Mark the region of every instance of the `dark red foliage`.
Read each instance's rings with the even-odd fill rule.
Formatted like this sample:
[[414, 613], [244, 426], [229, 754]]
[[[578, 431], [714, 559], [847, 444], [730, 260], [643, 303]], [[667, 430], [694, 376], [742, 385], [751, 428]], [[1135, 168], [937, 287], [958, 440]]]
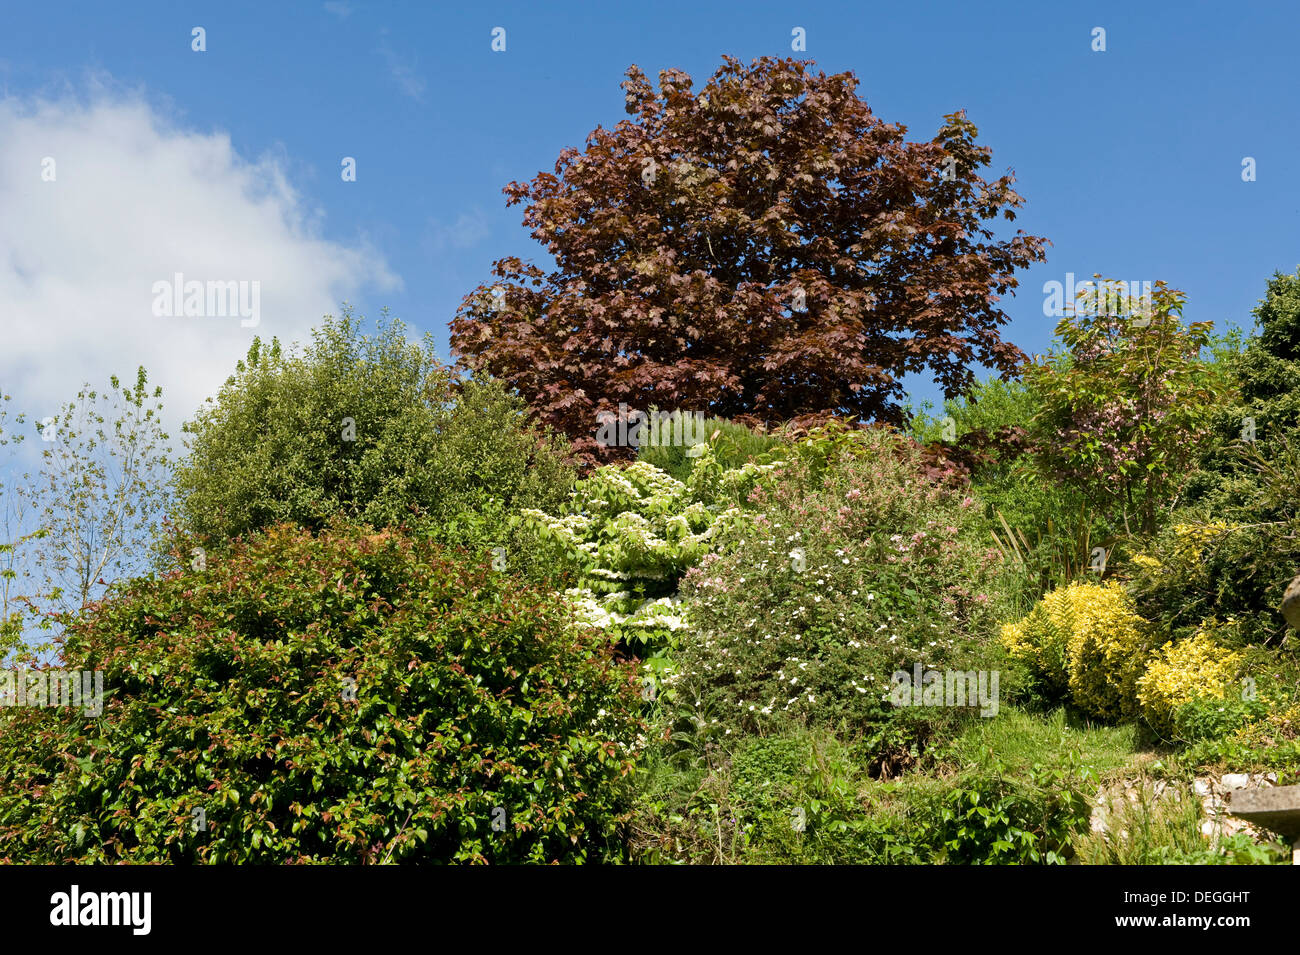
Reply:
[[584, 151], [564, 149], [552, 172], [504, 188], [510, 204], [525, 203], [524, 223], [555, 258], [550, 272], [511, 256], [494, 263], [492, 280], [466, 296], [452, 324], [452, 345], [466, 367], [500, 377], [519, 390], [542, 419], [572, 437], [581, 451], [596, 453], [597, 414], [617, 407], [683, 409], [724, 417], [748, 415], [771, 422], [827, 413], [897, 421], [903, 373], [930, 371], [949, 397], [969, 387], [974, 362], [1008, 373], [1025, 357], [998, 334], [1007, 317], [996, 303], [1017, 285], [1014, 271], [1042, 258], [1046, 240], [1022, 233], [996, 241], [989, 222], [1023, 205], [1010, 173], [988, 182], [976, 173], [991, 159], [963, 111], [950, 114], [932, 141], [907, 142], [904, 127], [879, 120], [857, 94], [855, 75], [814, 73], [810, 62], [761, 58], [749, 66], [729, 57], [698, 95], [685, 72], [663, 70], [657, 92], [634, 65], [623, 82], [630, 119], [591, 132]]

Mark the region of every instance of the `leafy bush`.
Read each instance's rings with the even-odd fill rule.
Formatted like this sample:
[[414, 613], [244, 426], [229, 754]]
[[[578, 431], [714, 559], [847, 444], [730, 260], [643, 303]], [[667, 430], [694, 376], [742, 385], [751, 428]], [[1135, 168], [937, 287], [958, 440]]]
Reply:
[[[1237, 722], [1235, 727], [1212, 724], [1198, 737], [1187, 731], [1204, 725], [1194, 712], [1187, 714], [1188, 724], [1179, 723], [1179, 730], [1191, 743], [1183, 754], [1189, 764], [1230, 766], [1235, 771], [1255, 771], [1276, 770], [1279, 775], [1279, 784], [1300, 783], [1300, 704], [1278, 702], [1269, 707], [1257, 700], [1234, 702], [1225, 708], [1225, 723]], [[1194, 702], [1186, 708], [1192, 709], [1198, 705]]]
[[1013, 655], [1031, 661], [1045, 680], [1054, 690], [1068, 692], [1073, 703], [1086, 713], [1110, 720], [1137, 715], [1136, 683], [1142, 672], [1150, 640], [1148, 624], [1134, 611], [1131, 599], [1117, 582], [1102, 584], [1079, 582], [1051, 592], [1022, 621], [1004, 625], [1001, 632], [1002, 641]]
[[1085, 495], [1069, 483], [1045, 479], [1025, 428], [1042, 410], [1042, 399], [1026, 383], [993, 379], [978, 383], [968, 395], [946, 401], [942, 408], [952, 427], [945, 435], [945, 421], [924, 412], [913, 419], [913, 433], [923, 442], [943, 441], [959, 453], [968, 448], [976, 452], [971, 463], [971, 482], [994, 524], [1000, 547], [1022, 568], [1020, 613], [1024, 613], [1049, 589], [1069, 583], [1087, 558], [1092, 542], [1106, 538], [1107, 528], [1094, 509], [1087, 508]]
[[613, 663], [603, 640], [573, 626], [565, 607], [519, 583], [421, 539], [341, 525], [315, 536], [282, 525], [247, 538], [201, 573], [176, 570], [157, 580], [138, 580], [79, 619], [66, 636], [66, 666], [103, 671], [108, 700], [100, 720], [58, 709], [6, 708], [0, 712], [0, 766], [8, 782], [0, 793], [0, 859], [25, 862], [537, 862], [618, 859], [624, 855], [619, 822], [626, 808], [639, 701], [633, 676]]
[[[705, 418], [700, 428], [706, 441], [713, 449], [715, 459], [724, 470], [737, 469], [749, 462], [767, 463], [769, 459], [780, 454], [786, 443], [780, 436], [752, 430], [744, 425], [723, 419]], [[638, 450], [638, 459], [664, 471], [679, 481], [688, 481], [699, 453], [684, 445], [664, 442], [654, 444], [642, 443]]]
[[[1181, 709], [1194, 700], [1210, 698], [1220, 702], [1235, 685], [1241, 662], [1241, 655], [1230, 651], [1215, 642], [1212, 635], [1213, 626], [1206, 626], [1193, 637], [1176, 643], [1170, 641], [1153, 655], [1136, 685], [1137, 697], [1144, 717], [1153, 728], [1165, 735], [1172, 735]], [[1186, 719], [1195, 718], [1195, 711], [1189, 710], [1181, 715]]]
[[[972, 497], [924, 479], [918, 450], [884, 430], [871, 430], [854, 436], [861, 454], [832, 456], [817, 479], [801, 448], [773, 482], [755, 487], [749, 499], [757, 511], [740, 532], [729, 533], [722, 553], [705, 557], [682, 581], [694, 633], [679, 653], [679, 669], [670, 680], [683, 700], [722, 735], [755, 731], [786, 720], [848, 726], [856, 734], [912, 719], [911, 708], [895, 708], [888, 700], [892, 673], [914, 667], [980, 669], [980, 648], [997, 616], [999, 559]], [[933, 710], [918, 719], [940, 719]]]
[[1241, 452], [1244, 443], [1251, 443], [1264, 458], [1271, 459], [1300, 426], [1300, 271], [1294, 274], [1275, 273], [1266, 286], [1266, 295], [1255, 307], [1256, 329], [1243, 348], [1232, 338], [1224, 342], [1220, 362], [1231, 375], [1235, 391], [1214, 415], [1214, 439], [1202, 453], [1197, 471], [1191, 475], [1184, 498], [1189, 505], [1200, 505], [1206, 513], [1217, 514], [1257, 510], [1261, 476]]
[[767, 737], [748, 737], [738, 740], [731, 758], [730, 798], [741, 818], [751, 821], [746, 834], [760, 859], [793, 863], [827, 863], [863, 861], [857, 856], [854, 828], [863, 814], [857, 798], [857, 769], [848, 750], [832, 737], [800, 733]]
[[566, 512], [555, 517], [536, 509], [524, 508], [520, 515], [552, 546], [551, 558], [577, 569], [577, 585], [568, 591], [584, 620], [639, 649], [661, 650], [683, 623], [676, 595], [681, 575], [717, 548], [722, 532], [740, 519], [739, 503], [772, 466], [747, 463], [736, 469], [722, 469], [710, 447], [704, 447], [686, 484], [642, 460], [626, 467], [605, 464], [577, 483]]
[[576, 474], [564, 461], [565, 446], [528, 426], [521, 402], [493, 381], [459, 381], [438, 361], [428, 336], [422, 346], [407, 342], [400, 322], [381, 323], [376, 336], [362, 334], [359, 321], [346, 312], [340, 319], [327, 319], [303, 353], [284, 354], [276, 341], [269, 348], [256, 341], [234, 375], [188, 427], [191, 451], [177, 475], [184, 527], [210, 549], [221, 549], [239, 535], [282, 521], [317, 530], [338, 515], [375, 527], [406, 525], [443, 541], [477, 548], [505, 546], [507, 566], [528, 560], [526, 541], [509, 541], [505, 531], [509, 514], [519, 506], [550, 508], [565, 500]]
[[[1234, 620], [1234, 627], [1220, 631], [1218, 640], [1231, 648], [1279, 642], [1287, 626], [1278, 609], [1287, 584], [1300, 566], [1300, 546], [1294, 533], [1300, 525], [1296, 512], [1263, 514], [1263, 490], [1253, 514], [1232, 511], [1226, 518], [1197, 519], [1187, 512], [1145, 546], [1145, 552], [1134, 556], [1131, 587], [1141, 613], [1175, 640], [1192, 636], [1206, 619]], [[1251, 517], [1280, 517], [1276, 520], [1250, 521]], [[1297, 486], [1279, 474], [1278, 482]]]
[[1117, 527], [1153, 533], [1165, 502], [1178, 490], [1195, 464], [1203, 439], [1210, 433], [1211, 415], [1230, 387], [1219, 367], [1199, 357], [1211, 340], [1211, 322], [1182, 322], [1183, 294], [1158, 281], [1148, 303], [1126, 302], [1114, 309], [1105, 298], [1116, 290], [1112, 282], [1099, 282], [1091, 300], [1085, 296], [1074, 313], [1063, 318], [1056, 329], [1065, 350], [1026, 367], [1026, 381], [1043, 402], [1032, 426], [1042, 461], [1050, 472], [1079, 491]]
[[1175, 739], [1189, 743], [1227, 738], [1252, 723], [1267, 718], [1271, 712], [1267, 701], [1260, 698], [1249, 698], [1229, 693], [1220, 698], [1209, 695], [1193, 695], [1178, 705], [1170, 722], [1170, 731]]
[[999, 770], [979, 774], [958, 783], [947, 792], [937, 808], [936, 838], [943, 850], [943, 859], [950, 864], [1064, 864], [1072, 854], [1071, 841], [1074, 835], [1086, 829], [1092, 808], [1076, 777], [1067, 771], [1034, 765], [1023, 780], [1012, 777]]

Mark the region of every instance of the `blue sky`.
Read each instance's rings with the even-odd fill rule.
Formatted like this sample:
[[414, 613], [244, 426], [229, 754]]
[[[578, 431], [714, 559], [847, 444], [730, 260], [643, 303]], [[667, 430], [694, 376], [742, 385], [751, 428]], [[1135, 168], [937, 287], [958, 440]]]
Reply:
[[[1052, 240], [1047, 262], [1023, 273], [1006, 335], [1029, 352], [1047, 348], [1055, 320], [1043, 316], [1043, 282], [1098, 272], [1127, 280], [1165, 280], [1189, 293], [1188, 317], [1246, 324], [1270, 274], [1300, 264], [1300, 138], [1294, 54], [1300, 11], [1296, 4], [867, 2], [825, 3], [464, 4], [457, 9], [417, 3], [11, 3], [0, 14], [0, 210], [0, 307], [9, 311], [9, 357], [0, 349], [0, 377], [38, 406], [75, 391], [75, 378], [126, 372], [141, 360], [178, 396], [177, 414], [215, 388], [253, 333], [296, 338], [345, 298], [370, 317], [384, 306], [447, 349], [446, 327], [463, 295], [487, 277], [491, 261], [507, 253], [541, 259], [501, 186], [552, 167], [559, 150], [624, 117], [619, 83], [628, 66], [684, 69], [702, 83], [726, 55], [791, 55], [791, 29], [806, 29], [807, 56], [828, 72], [853, 70], [873, 111], [928, 140], [945, 113], [965, 107], [993, 154], [992, 175], [1013, 167], [1026, 205], [1015, 225]], [[170, 274], [172, 262], [230, 262], [229, 273], [260, 278], [266, 289], [259, 328], [224, 327], [196, 340], [150, 324], [139, 283]], [[36, 187], [36, 162], [55, 151], [61, 192]], [[340, 180], [343, 156], [356, 157], [357, 182]], [[491, 51], [491, 30], [506, 28], [506, 52]], [[190, 50], [194, 26], [206, 29], [206, 52]], [[1106, 52], [1091, 50], [1093, 27], [1106, 29]], [[1242, 182], [1243, 157], [1256, 160], [1257, 181]], [[917, 398], [935, 397], [926, 382], [910, 382]]]

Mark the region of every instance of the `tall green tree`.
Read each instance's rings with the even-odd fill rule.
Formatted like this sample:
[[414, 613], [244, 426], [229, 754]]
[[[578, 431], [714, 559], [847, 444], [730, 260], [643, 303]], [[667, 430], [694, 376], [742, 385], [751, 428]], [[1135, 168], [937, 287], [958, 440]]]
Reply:
[[25, 566], [28, 603], [41, 607], [47, 624], [50, 614], [73, 615], [91, 601], [100, 598], [112, 582], [149, 568], [170, 502], [170, 440], [162, 425], [162, 393], [159, 387], [150, 388], [145, 368], [139, 367], [134, 384], [124, 384], [114, 375], [106, 391], [83, 385], [76, 397], [39, 423], [40, 467], [32, 482], [14, 492], [27, 510], [18, 523], [29, 524], [20, 560]]
[[530, 425], [523, 404], [497, 382], [460, 379], [436, 357], [431, 335], [419, 343], [408, 341], [401, 321], [381, 319], [374, 334], [363, 332], [361, 320], [347, 310], [338, 318], [328, 317], [305, 347], [286, 350], [275, 340], [268, 345], [256, 340], [218, 395], [186, 426], [189, 448], [176, 476], [181, 530], [195, 547], [224, 549], [238, 536], [284, 521], [316, 531], [337, 516], [376, 527], [405, 525], [451, 544], [505, 546], [509, 513], [517, 506], [555, 507], [567, 498], [574, 476], [562, 442]]
[[24, 586], [31, 572], [24, 565], [22, 557], [29, 544], [40, 535], [39, 529], [33, 530], [29, 518], [32, 505], [32, 475], [24, 469], [19, 454], [26, 436], [23, 432], [26, 415], [10, 413], [11, 395], [0, 392], [0, 476], [0, 664], [22, 648], [25, 623], [32, 608], [29, 595]]
[[1260, 457], [1266, 461], [1287, 453], [1287, 445], [1295, 446], [1300, 423], [1300, 270], [1292, 274], [1277, 272], [1269, 280], [1264, 297], [1252, 312], [1256, 320], [1254, 332], [1238, 352], [1224, 355], [1224, 364], [1231, 372], [1235, 395], [1219, 409], [1214, 419], [1215, 441], [1202, 450], [1198, 469], [1188, 486], [1187, 501], [1221, 515], [1229, 509], [1258, 514], [1265, 482], [1258, 467]]

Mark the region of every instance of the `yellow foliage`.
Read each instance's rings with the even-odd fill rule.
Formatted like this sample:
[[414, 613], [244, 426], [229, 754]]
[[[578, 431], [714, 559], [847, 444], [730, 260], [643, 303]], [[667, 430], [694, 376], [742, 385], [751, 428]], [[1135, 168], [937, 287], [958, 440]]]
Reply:
[[1190, 564], [1198, 562], [1207, 543], [1229, 532], [1236, 526], [1220, 520], [1195, 524], [1178, 524], [1173, 527], [1175, 538], [1172, 548], [1172, 555], [1175, 563]]
[[1148, 623], [1137, 614], [1126, 591], [1115, 581], [1104, 584], [1084, 582], [1057, 589], [1043, 598], [1023, 620], [1002, 627], [1001, 639], [1011, 655], [1030, 661], [1050, 686], [1067, 691], [1076, 705], [1091, 715], [1113, 719], [1137, 715], [1136, 688], [1148, 647]]
[[1145, 673], [1137, 682], [1137, 696], [1143, 715], [1154, 728], [1165, 734], [1172, 734], [1174, 717], [1179, 707], [1195, 698], [1208, 696], [1222, 700], [1235, 679], [1241, 660], [1241, 654], [1230, 651], [1215, 642], [1212, 636], [1214, 621], [1206, 621], [1193, 636], [1177, 643], [1168, 642], [1152, 656]]
[[1160, 570], [1163, 566], [1157, 558], [1143, 554], [1138, 554], [1133, 556], [1132, 563], [1143, 569], [1148, 569], [1154, 571]]

